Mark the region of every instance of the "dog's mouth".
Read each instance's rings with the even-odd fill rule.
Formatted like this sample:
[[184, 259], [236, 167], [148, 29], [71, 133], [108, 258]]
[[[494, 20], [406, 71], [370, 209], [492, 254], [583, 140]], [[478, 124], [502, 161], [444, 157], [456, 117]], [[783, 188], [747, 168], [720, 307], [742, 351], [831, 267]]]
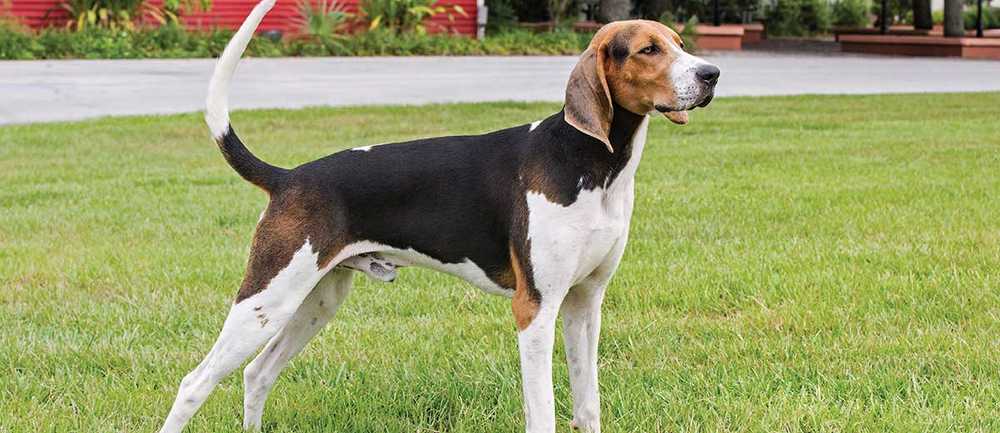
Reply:
[[708, 92], [702, 99], [702, 100], [692, 105], [687, 108], [681, 109], [674, 108], [666, 105], [660, 104], [654, 106], [654, 108], [672, 122], [676, 124], [683, 125], [688, 123], [689, 119], [688, 112], [700, 107], [706, 107], [710, 104], [714, 97], [714, 92]]

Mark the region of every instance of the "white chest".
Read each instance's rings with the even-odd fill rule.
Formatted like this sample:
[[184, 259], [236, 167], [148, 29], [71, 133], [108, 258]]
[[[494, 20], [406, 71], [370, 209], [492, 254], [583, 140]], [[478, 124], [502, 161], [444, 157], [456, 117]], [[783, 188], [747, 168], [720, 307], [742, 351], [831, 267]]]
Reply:
[[527, 197], [529, 216], [528, 238], [530, 242], [532, 262], [537, 271], [566, 273], [570, 284], [576, 284], [589, 275], [609, 257], [617, 245], [627, 237], [628, 224], [632, 208], [632, 190], [631, 179], [627, 179], [627, 188], [598, 189], [581, 191], [576, 201], [567, 207], [550, 201], [542, 193], [528, 192]]

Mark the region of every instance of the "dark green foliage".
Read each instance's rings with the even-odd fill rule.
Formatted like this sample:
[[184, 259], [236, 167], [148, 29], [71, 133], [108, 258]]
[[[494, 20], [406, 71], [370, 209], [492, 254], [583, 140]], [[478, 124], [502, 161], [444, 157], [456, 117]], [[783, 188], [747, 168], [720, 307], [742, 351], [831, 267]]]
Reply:
[[833, 5], [832, 12], [833, 17], [832, 20], [833, 25], [843, 27], [866, 27], [870, 24], [870, 20], [869, 16], [871, 8], [870, 0], [841, 0]]
[[[257, 57], [304, 56], [506, 55], [540, 55], [577, 54], [586, 47], [591, 35], [563, 31], [537, 34], [525, 31], [506, 31], [491, 35], [484, 40], [448, 35], [425, 35], [413, 33], [397, 33], [382, 28], [350, 36], [331, 35], [302, 38], [286, 37], [279, 41], [257, 36], [248, 47], [247, 55]], [[49, 29], [33, 34], [9, 25], [0, 25], [0, 59], [135, 58], [195, 58], [216, 57], [222, 52], [233, 31], [192, 32], [175, 25], [165, 25], [158, 28], [132, 31], [92, 28], [73, 33], [62, 29]]]
[[[640, 2], [638, 9], [640, 16], [649, 19], [660, 19], [664, 13], [670, 12], [679, 22], [684, 22], [693, 17], [698, 17], [701, 22], [712, 22], [714, 11], [711, 0], [654, 0], [647, 2]], [[720, 4], [721, 23], [742, 23], [762, 18], [761, 14], [762, 9], [760, 0], [719, 0]]]
[[[1000, 8], [990, 8], [983, 5], [982, 15], [983, 29], [989, 29], [1000, 28]], [[977, 15], [976, 6], [967, 7], [963, 13], [964, 25], [967, 30], [971, 30], [976, 28], [976, 21]]]
[[511, 0], [511, 4], [515, 11], [516, 15], [521, 22], [538, 22], [550, 19], [547, 0]]
[[[898, 24], [913, 24], [913, 4], [912, 0], [888, 0], [888, 19], [889, 25]], [[881, 1], [873, 1], [871, 7], [871, 11], [874, 16], [879, 17], [881, 13]], [[879, 22], [876, 18], [876, 24]]]
[[698, 16], [693, 16], [684, 23], [684, 28], [680, 31], [678, 31], [676, 18], [668, 11], [663, 13], [659, 18], [660, 22], [677, 32], [683, 41], [685, 50], [690, 53], [696, 53], [698, 50], [696, 32], [696, 28], [699, 23]]
[[511, 27], [515, 25], [518, 19], [513, 0], [487, 0], [486, 5], [488, 9], [487, 30], [491, 34]]
[[15, 23], [0, 19], [0, 59], [22, 60], [34, 58], [33, 53], [39, 50], [38, 42], [33, 39], [19, 26]]
[[768, 34], [778, 36], [804, 36], [829, 32], [832, 26], [833, 16], [830, 6], [825, 0], [779, 0], [775, 5], [768, 7], [766, 21]]

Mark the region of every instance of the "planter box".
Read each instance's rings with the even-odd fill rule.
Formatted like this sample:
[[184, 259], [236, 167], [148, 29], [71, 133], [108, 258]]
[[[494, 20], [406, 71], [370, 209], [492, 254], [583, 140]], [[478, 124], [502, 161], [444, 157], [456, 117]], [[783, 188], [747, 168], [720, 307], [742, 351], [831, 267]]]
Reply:
[[[943, 29], [940, 25], [936, 25], [933, 29], [929, 30], [923, 29], [917, 29], [907, 26], [895, 26], [888, 28], [887, 36], [932, 36], [943, 37]], [[881, 35], [880, 29], [876, 28], [834, 28], [835, 41], [839, 41], [841, 36], [848, 35]], [[984, 38], [1000, 38], [1000, 29], [984, 29]], [[967, 37], [975, 37], [975, 30], [969, 30], [965, 32]]]
[[577, 32], [586, 33], [591, 33], [595, 32], [601, 28], [604, 24], [593, 21], [579, 21], [573, 24], [573, 30]]
[[949, 38], [938, 36], [905, 36], [883, 35], [845, 35], [840, 36], [841, 51], [847, 52], [892, 55], [973, 58], [976, 59], [991, 59], [1000, 60], [1000, 38], [971, 38], [967, 37]]
[[[863, 28], [841, 27], [835, 27], [833, 30], [835, 41], [840, 41], [840, 37], [844, 35], [881, 35], [880, 28]], [[911, 26], [891, 26], [886, 34], [896, 36], [926, 36], [931, 34], [932, 30], [915, 29]]]
[[518, 26], [524, 29], [529, 30], [535, 33], [541, 33], [553, 31], [555, 28], [555, 24], [549, 20], [545, 22], [522, 22], [518, 23]]
[[[742, 40], [744, 36], [744, 29], [743, 25], [735, 24], [729, 24], [718, 26], [704, 25], [698, 24], [695, 31], [698, 47], [700, 49], [712, 51], [737, 51], [742, 49]], [[685, 25], [681, 24], [675, 26], [678, 32], [683, 31]]]
[[744, 33], [742, 39], [742, 44], [753, 44], [762, 42], [765, 38], [765, 29], [764, 24], [760, 23], [743, 24]]

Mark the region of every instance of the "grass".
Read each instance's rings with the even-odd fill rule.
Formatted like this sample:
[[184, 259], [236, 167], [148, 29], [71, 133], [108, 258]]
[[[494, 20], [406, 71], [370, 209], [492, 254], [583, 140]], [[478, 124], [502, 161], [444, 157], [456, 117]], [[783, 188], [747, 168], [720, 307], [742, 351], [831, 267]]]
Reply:
[[[724, 98], [693, 114], [690, 126], [678, 127], [655, 118], [639, 175], [632, 241], [606, 301], [601, 351], [602, 405], [606, 432], [1000, 432], [1000, 163], [1000, 93], [944, 95], [750, 98]], [[221, 325], [241, 275], [250, 235], [266, 196], [236, 177], [217, 152], [197, 114], [0, 128], [0, 319], [0, 432], [155, 431], [165, 415], [180, 380], [206, 353]], [[375, 283], [361, 277], [337, 318], [287, 369], [274, 389], [264, 419], [269, 432], [495, 432], [520, 430], [522, 421], [514, 324], [506, 300], [485, 295], [452, 277], [407, 268], [395, 284]], [[350, 146], [442, 134], [475, 133], [536, 120], [559, 108], [551, 104], [492, 104], [238, 112], [233, 118], [243, 137], [263, 159], [289, 166]], [[241, 421], [241, 374], [225, 380], [190, 424], [191, 432], [238, 432]], [[555, 356], [559, 429], [566, 432], [571, 410], [561, 340]]]

